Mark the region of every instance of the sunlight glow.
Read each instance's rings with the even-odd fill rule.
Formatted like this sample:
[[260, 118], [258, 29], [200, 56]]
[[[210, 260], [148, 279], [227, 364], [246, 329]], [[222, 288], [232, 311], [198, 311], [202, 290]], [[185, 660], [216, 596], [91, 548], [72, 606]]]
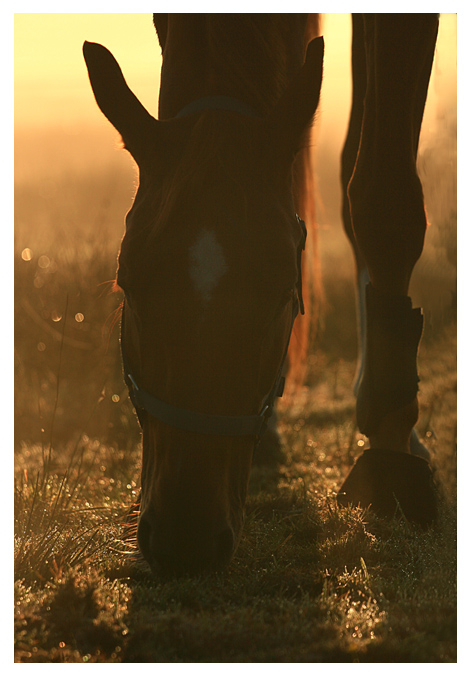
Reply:
[[[82, 53], [83, 40], [95, 41], [105, 45], [115, 56], [129, 85], [151, 114], [156, 115], [161, 61], [161, 52], [152, 22], [151, 13], [130, 14], [86, 13], [16, 13], [14, 33], [15, 85], [15, 125], [64, 125], [91, 121], [97, 124], [99, 119], [95, 102], [91, 93]], [[348, 113], [350, 97], [350, 15], [341, 13], [324, 14], [322, 29], [326, 43], [324, 80], [321, 106], [329, 128], [342, 126]], [[440, 65], [433, 77], [440, 76], [442, 96], [447, 86], [446, 98], [453, 96], [455, 89], [457, 14], [445, 13], [441, 17], [438, 51]]]
[[76, 123], [82, 119], [96, 120], [96, 105], [91, 92], [82, 52], [83, 41], [88, 40], [104, 44], [116, 57], [128, 82], [142, 102], [153, 115], [156, 111], [161, 57], [160, 50], [152, 22], [152, 14], [97, 14], [51, 13], [43, 14], [24, 13], [15, 15], [14, 35], [15, 97], [15, 124], [61, 124]]

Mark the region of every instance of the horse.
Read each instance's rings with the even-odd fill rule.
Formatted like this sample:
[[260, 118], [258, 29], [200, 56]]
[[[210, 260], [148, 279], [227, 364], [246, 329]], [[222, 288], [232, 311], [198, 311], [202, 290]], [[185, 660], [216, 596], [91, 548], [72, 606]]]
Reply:
[[[96, 104], [120, 134], [139, 169], [139, 184], [119, 252], [116, 284], [123, 292], [121, 343], [124, 377], [142, 429], [142, 467], [137, 540], [141, 554], [156, 575], [224, 569], [233, 557], [242, 531], [249, 476], [255, 451], [264, 441], [277, 399], [282, 394], [287, 364], [300, 365], [316, 297], [313, 261], [314, 191], [308, 144], [322, 85], [324, 44], [318, 14], [154, 14], [153, 20], [162, 52], [158, 119], [149, 114], [129, 88], [116, 60], [102, 44], [84, 42], [83, 51]], [[422, 330], [422, 311], [413, 307], [408, 291], [412, 271], [422, 252], [427, 220], [421, 185], [416, 169], [416, 153], [438, 29], [438, 14], [370, 14], [352, 16], [352, 112], [342, 157], [343, 223], [354, 252], [360, 293], [361, 363], [356, 405], [358, 425], [371, 445], [355, 463], [338, 494], [338, 503], [368, 506], [379, 515], [391, 517], [399, 504], [406, 518], [428, 527], [436, 518], [437, 505], [427, 453], [413, 433], [418, 414], [417, 352]]]

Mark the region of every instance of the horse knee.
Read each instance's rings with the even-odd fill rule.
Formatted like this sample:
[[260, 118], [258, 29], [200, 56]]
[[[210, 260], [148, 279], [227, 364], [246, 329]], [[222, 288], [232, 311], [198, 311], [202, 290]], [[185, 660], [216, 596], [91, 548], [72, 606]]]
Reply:
[[372, 169], [367, 173], [356, 168], [348, 187], [348, 197], [353, 230], [359, 251], [366, 263], [373, 285], [384, 292], [394, 294], [407, 294], [412, 271], [423, 250], [427, 223], [421, 182], [415, 170], [377, 171], [372, 163]]

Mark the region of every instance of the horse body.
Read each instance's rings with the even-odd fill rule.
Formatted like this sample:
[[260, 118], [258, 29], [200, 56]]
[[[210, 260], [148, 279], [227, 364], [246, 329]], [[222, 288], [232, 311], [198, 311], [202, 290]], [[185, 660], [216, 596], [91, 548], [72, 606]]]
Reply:
[[[153, 15], [163, 54], [158, 121], [151, 117], [132, 94], [111, 54], [99, 45], [85, 43], [84, 50], [93, 90], [100, 108], [118, 130], [140, 169], [140, 183], [133, 206], [127, 216], [116, 281], [125, 293], [122, 327], [125, 378], [134, 397], [143, 431], [143, 464], [138, 544], [154, 572], [204, 569], [224, 566], [234, 553], [242, 527], [246, 491], [256, 435], [228, 434], [228, 418], [238, 428], [271, 409], [301, 298], [301, 252], [306, 238], [296, 211], [304, 218], [309, 184], [303, 145], [319, 99], [322, 74], [323, 40], [313, 39], [318, 19], [304, 15]], [[388, 174], [371, 189], [370, 161], [383, 163], [382, 129], [371, 128], [371, 109], [362, 111], [361, 124], [351, 126], [349, 143], [360, 146], [357, 154], [344, 154], [358, 158], [349, 188], [350, 211], [346, 223], [361, 266], [367, 266], [377, 292], [404, 295], [401, 281], [417, 248], [407, 235], [413, 226], [420, 235], [424, 225], [424, 206], [410, 162], [387, 159]], [[390, 375], [375, 351], [370, 353], [359, 399], [372, 439], [384, 447], [397, 435], [396, 400], [391, 424], [391, 396], [386, 411], [372, 413], [372, 372]], [[377, 106], [382, 89], [375, 79], [378, 58], [373, 57], [380, 33], [367, 18], [365, 31], [368, 59], [363, 97]], [[415, 67], [410, 79], [416, 125], [412, 132], [418, 132], [430, 72], [421, 62], [423, 78], [419, 87]], [[403, 455], [414, 421], [416, 397], [409, 389], [405, 407], [413, 410], [390, 449]], [[390, 185], [392, 165], [403, 192], [412, 186], [412, 197], [393, 218]], [[387, 203], [389, 219], [396, 219], [401, 240], [385, 255], [385, 242], [393, 242], [390, 224], [371, 224], [383, 214], [378, 196]], [[381, 233], [371, 247], [368, 232]], [[398, 125], [397, 141], [403, 141], [403, 124]], [[401, 349], [395, 360], [405, 362]], [[159, 413], [169, 409], [171, 419]]]

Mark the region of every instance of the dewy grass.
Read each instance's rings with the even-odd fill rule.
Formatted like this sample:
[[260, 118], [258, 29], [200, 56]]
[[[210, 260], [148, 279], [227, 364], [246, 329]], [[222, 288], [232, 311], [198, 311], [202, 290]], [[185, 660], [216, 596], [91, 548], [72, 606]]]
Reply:
[[[401, 520], [383, 521], [360, 509], [337, 507], [333, 494], [340, 471], [350, 465], [352, 452], [334, 430], [339, 424], [339, 411], [326, 409], [321, 422], [303, 423], [298, 408], [282, 412], [282, 431], [290, 459], [278, 469], [255, 468], [243, 537], [235, 559], [226, 573], [161, 581], [134, 567], [121, 552], [119, 524], [126, 508], [137, 497], [140, 449], [124, 452], [84, 436], [73, 447], [53, 449], [48, 476], [42, 473], [42, 448], [23, 446], [19, 453], [16, 498], [16, 661], [124, 662], [454, 662], [456, 625], [455, 544], [454, 494], [446, 493], [438, 526], [424, 532]], [[434, 459], [450, 480], [455, 467], [446, 435], [450, 421], [442, 410], [428, 420], [436, 432]], [[439, 340], [450, 346], [450, 334]], [[328, 368], [324, 373], [328, 384], [332, 376]], [[323, 392], [319, 380], [313, 391]]]
[[[46, 468], [29, 481], [27, 475], [16, 482], [15, 489], [15, 577], [30, 582], [39, 580], [45, 581], [58, 576], [64, 568], [69, 568], [82, 563], [102, 548], [105, 534], [103, 528], [110, 520], [103, 521], [99, 509], [92, 515], [83, 510], [85, 494], [83, 485], [78, 492], [77, 478], [81, 472], [78, 464], [76, 468], [69, 466], [63, 474], [53, 473]], [[112, 514], [111, 507], [107, 507], [106, 512]]]

